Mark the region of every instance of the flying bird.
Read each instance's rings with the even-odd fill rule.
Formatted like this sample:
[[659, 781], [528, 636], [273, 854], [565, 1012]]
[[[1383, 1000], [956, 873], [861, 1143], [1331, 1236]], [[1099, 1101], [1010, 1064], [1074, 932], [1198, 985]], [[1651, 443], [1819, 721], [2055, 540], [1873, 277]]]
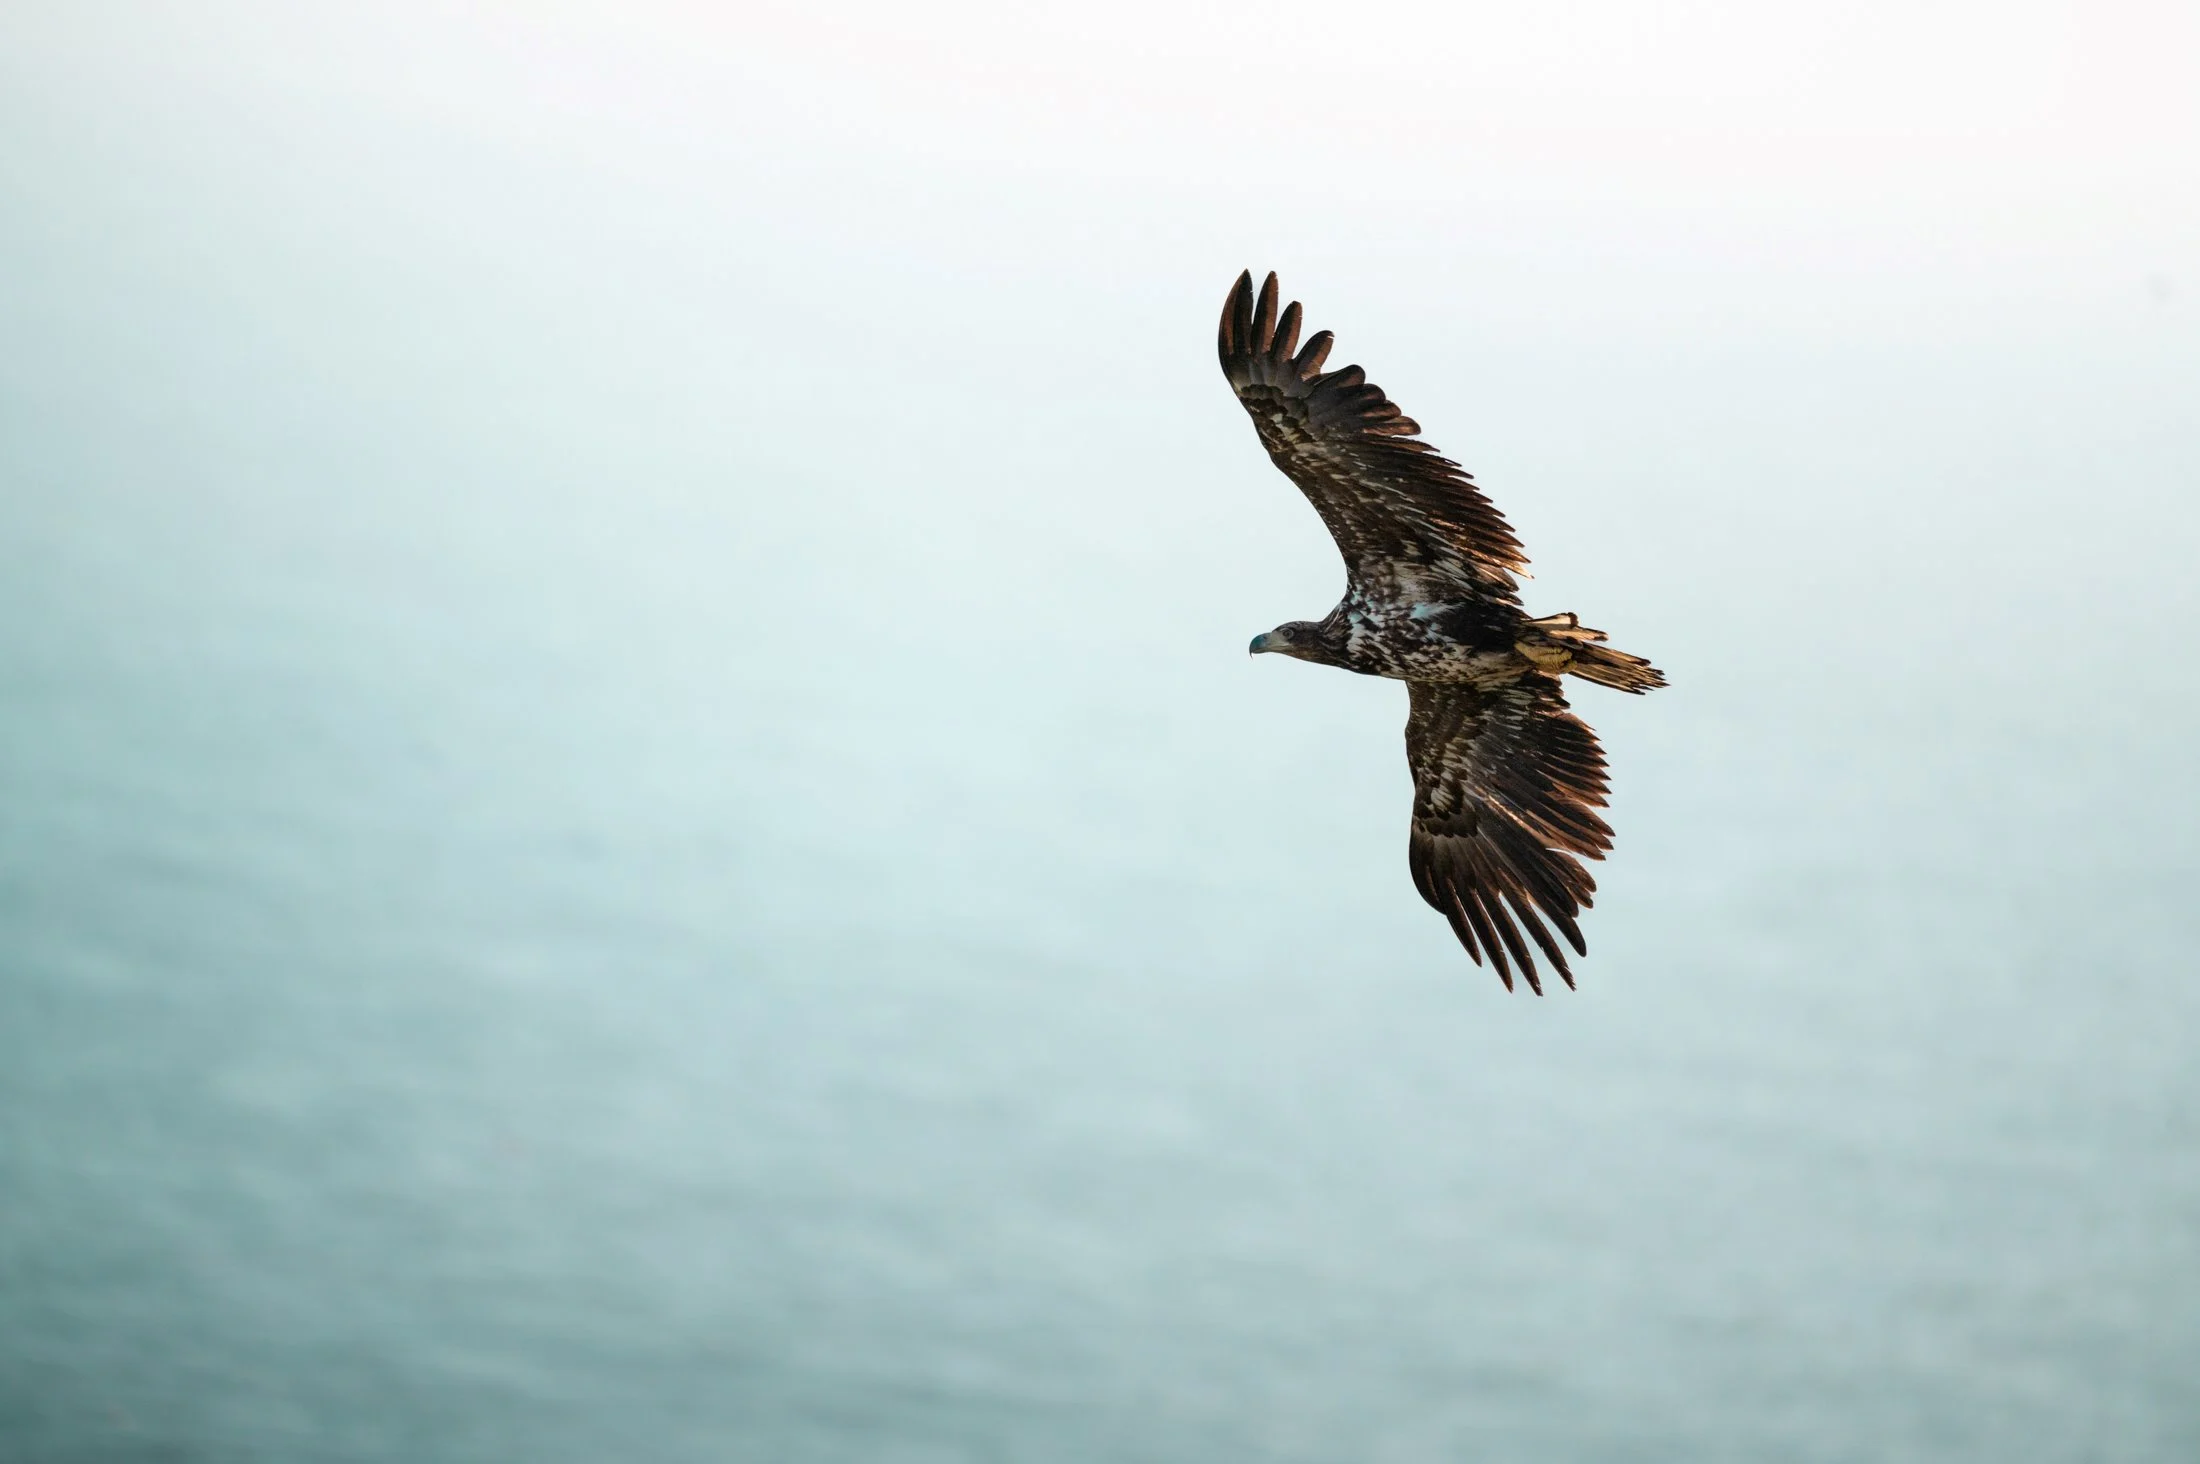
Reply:
[[1278, 284], [1271, 272], [1256, 296], [1250, 272], [1240, 275], [1223, 308], [1217, 345], [1224, 373], [1273, 461], [1311, 501], [1343, 555], [1347, 578], [1342, 600], [1320, 621], [1290, 621], [1254, 638], [1249, 648], [1406, 682], [1410, 700], [1404, 740], [1415, 787], [1408, 858], [1414, 882], [1478, 965], [1486, 955], [1509, 991], [1516, 964], [1533, 992], [1543, 992], [1530, 941], [1571, 988], [1575, 982], [1557, 936], [1585, 956], [1578, 915], [1591, 904], [1595, 883], [1583, 864], [1612, 848], [1612, 830], [1595, 811], [1607, 804], [1606, 762], [1592, 729], [1569, 711], [1563, 683], [1568, 675], [1637, 695], [1666, 683], [1649, 661], [1616, 650], [1571, 612], [1531, 619], [1522, 608], [1516, 578], [1528, 561], [1506, 519], [1461, 468], [1419, 438], [1420, 429], [1356, 365], [1324, 372], [1333, 337], [1326, 329], [1300, 345], [1301, 306], [1295, 301], [1278, 312]]

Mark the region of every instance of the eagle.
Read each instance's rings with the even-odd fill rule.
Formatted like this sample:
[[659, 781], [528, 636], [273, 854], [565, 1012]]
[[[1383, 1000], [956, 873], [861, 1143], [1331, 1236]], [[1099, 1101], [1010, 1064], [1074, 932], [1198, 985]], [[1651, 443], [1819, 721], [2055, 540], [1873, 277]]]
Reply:
[[1342, 600], [1321, 620], [1288, 622], [1253, 638], [1250, 649], [1405, 682], [1410, 696], [1404, 741], [1414, 785], [1408, 864], [1421, 897], [1440, 912], [1477, 966], [1487, 957], [1509, 992], [1516, 965], [1536, 995], [1543, 988], [1530, 941], [1571, 989], [1574, 979], [1558, 937], [1586, 956], [1578, 920], [1596, 886], [1582, 861], [1603, 858], [1613, 834], [1596, 810], [1607, 805], [1607, 765], [1594, 731], [1570, 711], [1563, 684], [1568, 675], [1636, 695], [1667, 684], [1649, 661], [1616, 650], [1571, 612], [1531, 619], [1522, 607], [1516, 579], [1528, 562], [1513, 529], [1465, 471], [1419, 438], [1420, 429], [1356, 365], [1323, 371], [1334, 337], [1320, 330], [1300, 345], [1301, 306], [1295, 301], [1278, 311], [1278, 278], [1271, 272], [1256, 295], [1249, 270], [1238, 278], [1224, 305], [1217, 339], [1221, 367], [1273, 462], [1310, 500], [1341, 552], [1347, 575]]

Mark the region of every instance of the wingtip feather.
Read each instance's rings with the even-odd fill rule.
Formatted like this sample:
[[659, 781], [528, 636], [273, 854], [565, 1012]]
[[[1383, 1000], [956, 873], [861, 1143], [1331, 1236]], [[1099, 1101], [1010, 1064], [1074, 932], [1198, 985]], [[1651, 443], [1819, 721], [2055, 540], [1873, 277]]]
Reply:
[[1245, 348], [1258, 356], [1270, 348], [1276, 324], [1279, 287], [1277, 275], [1271, 271], [1261, 286], [1249, 336], [1245, 342]]
[[1218, 331], [1218, 350], [1225, 362], [1240, 349], [1248, 335], [1252, 310], [1252, 279], [1249, 269], [1241, 272], [1225, 299]]
[[1293, 301], [1285, 307], [1276, 327], [1274, 341], [1268, 355], [1273, 368], [1279, 371], [1287, 369], [1296, 350], [1301, 327], [1302, 311], [1299, 302]]
[[1293, 369], [1302, 380], [1310, 380], [1318, 373], [1334, 343], [1334, 336], [1328, 329], [1317, 332], [1310, 338], [1291, 363]]

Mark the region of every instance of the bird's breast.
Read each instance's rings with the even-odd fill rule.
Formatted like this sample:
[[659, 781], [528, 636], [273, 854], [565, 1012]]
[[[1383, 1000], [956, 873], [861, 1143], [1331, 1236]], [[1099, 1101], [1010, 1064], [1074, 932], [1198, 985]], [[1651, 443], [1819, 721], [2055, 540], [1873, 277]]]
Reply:
[[1349, 606], [1344, 615], [1346, 656], [1354, 669], [1387, 677], [1418, 681], [1488, 685], [1508, 684], [1534, 668], [1514, 648], [1512, 635], [1500, 633], [1478, 634], [1480, 627], [1458, 626], [1450, 607], [1417, 605], [1393, 607]]

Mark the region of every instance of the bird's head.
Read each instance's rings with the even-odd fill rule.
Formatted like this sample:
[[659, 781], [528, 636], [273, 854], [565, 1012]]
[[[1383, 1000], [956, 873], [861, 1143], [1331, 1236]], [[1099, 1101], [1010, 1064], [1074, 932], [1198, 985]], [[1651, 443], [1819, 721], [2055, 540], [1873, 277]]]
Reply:
[[1312, 622], [1295, 621], [1283, 624], [1268, 632], [1254, 637], [1249, 646], [1249, 654], [1279, 653], [1305, 659], [1324, 659], [1328, 650], [1319, 625]]

